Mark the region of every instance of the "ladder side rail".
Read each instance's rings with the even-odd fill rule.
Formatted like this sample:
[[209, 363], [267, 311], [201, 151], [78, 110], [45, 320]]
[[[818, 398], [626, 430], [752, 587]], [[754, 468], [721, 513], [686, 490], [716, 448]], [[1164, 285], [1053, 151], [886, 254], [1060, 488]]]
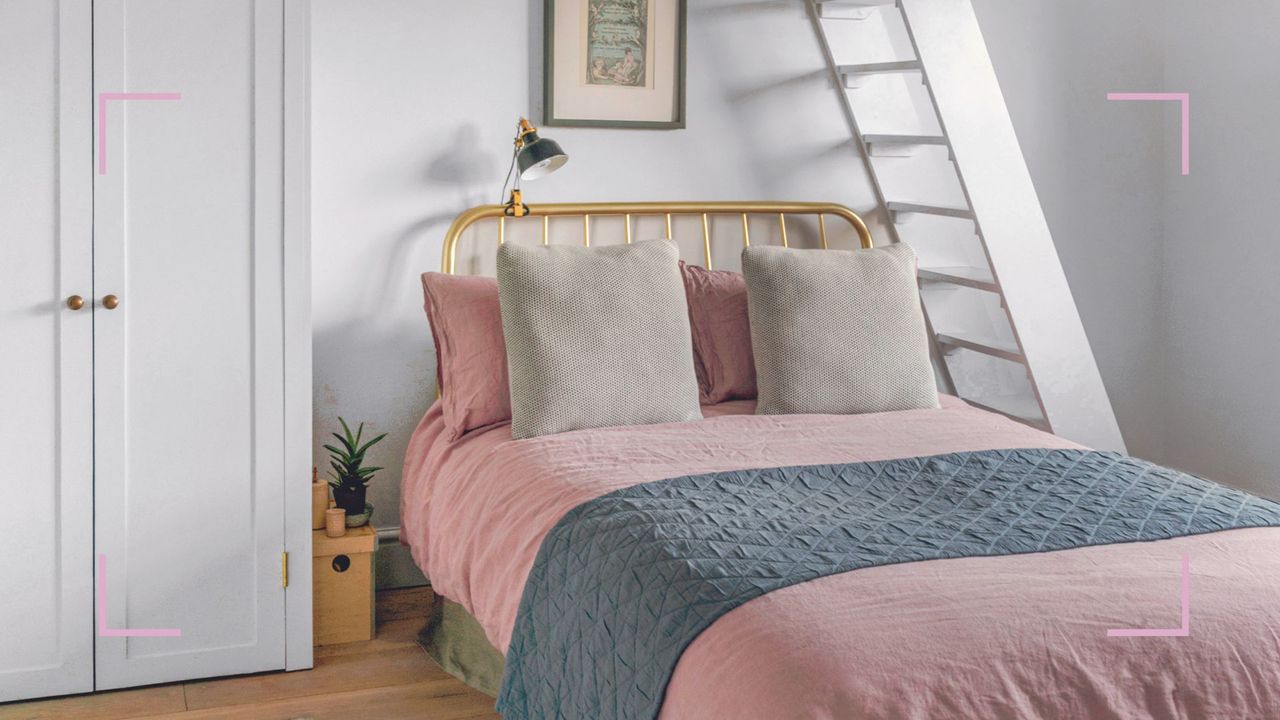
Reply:
[[1041, 392], [1030, 361], [1026, 355], [1026, 351], [1001, 283], [999, 274], [994, 263], [982, 229], [981, 221], [973, 203], [961, 164], [955, 153], [945, 119], [938, 104], [933, 84], [929, 78], [929, 71], [922, 56], [907, 10], [900, 0], [895, 6], [902, 19], [914, 57], [920, 62], [922, 79], [941, 135], [946, 138], [951, 155], [951, 162], [967, 207], [971, 212], [975, 231], [994, 285], [1000, 289], [1001, 304], [1018, 352], [1026, 361], [1025, 365], [1033, 395], [1042, 417], [1051, 429], [1052, 425], [1051, 417]]
[[[886, 201], [881, 185], [862, 134], [838, 65], [831, 50], [816, 0], [805, 0], [805, 5], [821, 51], [826, 61], [833, 87], [839, 96], [841, 108], [870, 178], [874, 195], [893, 244], [902, 242]], [[921, 304], [931, 351], [931, 360], [945, 392], [956, 395], [956, 388], [942, 351], [937, 342], [937, 336], [922, 299]]]

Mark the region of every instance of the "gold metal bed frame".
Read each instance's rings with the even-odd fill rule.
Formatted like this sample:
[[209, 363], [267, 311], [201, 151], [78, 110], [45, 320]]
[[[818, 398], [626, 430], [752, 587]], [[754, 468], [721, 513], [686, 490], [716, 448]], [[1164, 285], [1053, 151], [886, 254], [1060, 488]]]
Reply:
[[591, 246], [591, 219], [603, 217], [623, 218], [625, 227], [623, 242], [632, 243], [632, 217], [664, 216], [667, 236], [672, 239], [672, 216], [701, 216], [704, 267], [713, 270], [711, 232], [709, 218], [721, 216], [740, 216], [743, 246], [751, 245], [750, 216], [764, 216], [776, 219], [781, 245], [788, 246], [787, 215], [817, 217], [820, 246], [827, 249], [826, 217], [831, 216], [847, 222], [855, 231], [863, 248], [870, 248], [873, 244], [871, 235], [861, 218], [847, 207], [832, 203], [768, 201], [728, 202], [648, 202], [539, 204], [530, 207], [529, 214], [519, 219], [507, 216], [502, 205], [482, 205], [465, 210], [456, 217], [445, 236], [442, 253], [441, 271], [453, 275], [457, 267], [457, 250], [465, 232], [481, 221], [497, 219], [497, 244], [505, 244], [507, 223], [524, 223], [533, 218], [541, 218], [541, 241], [545, 246], [550, 240], [550, 217], [580, 217], [582, 221], [582, 241], [584, 246]]

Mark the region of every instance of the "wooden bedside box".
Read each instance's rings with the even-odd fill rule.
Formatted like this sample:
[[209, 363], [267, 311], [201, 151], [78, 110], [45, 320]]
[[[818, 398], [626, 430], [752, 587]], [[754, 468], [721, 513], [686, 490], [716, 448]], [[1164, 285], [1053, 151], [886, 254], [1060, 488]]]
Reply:
[[313, 532], [313, 645], [324, 645], [369, 640], [374, 637], [374, 598], [373, 555], [377, 545], [376, 533], [371, 526], [348, 529], [342, 538], [328, 538], [323, 530]]

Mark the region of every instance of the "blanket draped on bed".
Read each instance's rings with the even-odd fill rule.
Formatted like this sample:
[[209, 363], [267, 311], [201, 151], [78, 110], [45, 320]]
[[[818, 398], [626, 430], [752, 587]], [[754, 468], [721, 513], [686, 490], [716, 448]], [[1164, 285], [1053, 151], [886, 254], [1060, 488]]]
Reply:
[[1111, 543], [1162, 539], [1243, 527], [1280, 526], [1280, 505], [1191, 475], [1114, 453], [1077, 450], [1015, 449], [971, 452], [863, 463], [743, 470], [682, 477], [628, 487], [584, 503], [565, 515], [544, 539], [526, 583], [506, 661], [498, 708], [506, 718], [654, 718], [681, 652], [716, 619], [744, 602], [773, 590], [820, 577], [866, 567], [932, 559], [1029, 553]]

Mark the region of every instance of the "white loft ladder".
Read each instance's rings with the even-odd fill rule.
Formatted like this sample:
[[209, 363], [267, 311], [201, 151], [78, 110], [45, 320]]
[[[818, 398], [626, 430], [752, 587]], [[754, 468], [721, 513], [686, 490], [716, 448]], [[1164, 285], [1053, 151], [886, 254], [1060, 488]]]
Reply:
[[[1098, 449], [1124, 450], [1124, 444], [1004, 103], [970, 0], [805, 0], [814, 28], [893, 241], [911, 243], [921, 257], [919, 276], [941, 384], [967, 401]], [[867, 87], [879, 83], [912, 106], [898, 116], [915, 114], [919, 127], [861, 130], [860, 117], [871, 116], [865, 127], [894, 122]], [[871, 62], [843, 62], [835, 55], [849, 48], [891, 50], [898, 56]], [[856, 34], [878, 30], [884, 35], [879, 44]], [[933, 175], [923, 182], [905, 177], [922, 172]]]

